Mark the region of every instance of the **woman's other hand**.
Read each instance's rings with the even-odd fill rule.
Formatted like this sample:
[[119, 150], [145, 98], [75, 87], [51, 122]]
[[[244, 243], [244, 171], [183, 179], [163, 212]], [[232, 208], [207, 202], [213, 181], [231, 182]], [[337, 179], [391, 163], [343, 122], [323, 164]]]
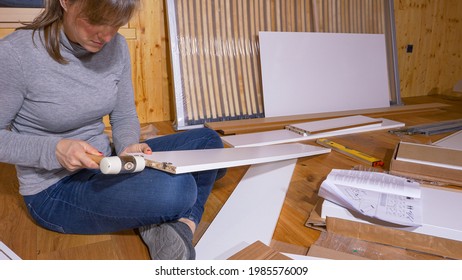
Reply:
[[145, 143], [136, 143], [138, 144], [133, 144], [127, 147], [121, 154], [121, 155], [125, 155], [128, 153], [137, 153], [152, 154], [152, 151], [150, 147]]

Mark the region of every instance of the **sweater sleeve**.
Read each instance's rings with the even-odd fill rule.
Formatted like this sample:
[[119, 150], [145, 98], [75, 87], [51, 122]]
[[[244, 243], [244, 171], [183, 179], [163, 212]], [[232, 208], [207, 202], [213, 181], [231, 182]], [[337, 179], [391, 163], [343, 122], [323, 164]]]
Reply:
[[127, 147], [132, 144], [139, 143], [140, 135], [140, 125], [135, 105], [133, 87], [132, 82], [131, 65], [127, 43], [123, 37], [119, 36], [121, 46], [124, 66], [118, 83], [117, 102], [115, 107], [110, 116], [110, 121], [112, 129], [113, 140], [115, 148], [117, 154], [119, 154]]
[[0, 71], [0, 103], [1, 107], [0, 114], [0, 162], [4, 162], [16, 165], [26, 166], [46, 169], [50, 170], [62, 168], [56, 158], [55, 149], [60, 137], [51, 137], [26, 135], [20, 134], [14, 131], [14, 120], [21, 108], [27, 93], [27, 86], [19, 57], [8, 41], [0, 41], [0, 60], [2, 64]]

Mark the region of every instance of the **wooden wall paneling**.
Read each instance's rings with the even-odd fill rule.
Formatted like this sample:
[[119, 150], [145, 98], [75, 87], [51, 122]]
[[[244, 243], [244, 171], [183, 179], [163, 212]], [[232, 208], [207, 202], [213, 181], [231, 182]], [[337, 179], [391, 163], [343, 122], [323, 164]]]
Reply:
[[440, 80], [439, 86], [443, 94], [451, 91], [456, 83], [460, 80], [462, 80], [462, 52], [460, 46], [460, 38], [462, 38], [462, 1], [452, 1], [453, 6], [447, 6], [445, 7], [448, 12], [449, 16], [447, 19], [449, 26], [443, 31], [447, 38], [446, 45], [448, 52], [444, 55], [447, 59], [447, 63], [443, 64], [448, 68], [443, 68], [444, 70]]
[[[398, 56], [401, 90], [405, 96], [414, 96], [423, 94], [427, 68], [423, 61], [428, 59], [427, 55], [430, 51], [430, 43], [423, 38], [430, 36], [431, 30], [431, 20], [426, 19], [432, 16], [431, 10], [434, 10], [428, 6], [433, 6], [429, 0], [423, 0], [426, 2], [420, 1], [422, 4], [409, 5], [409, 1], [399, 1], [395, 7]], [[406, 53], [407, 44], [413, 45], [414, 49], [412, 53]]]
[[[408, 69], [415, 72], [413, 76], [408, 76], [408, 79], [414, 79], [411, 82], [411, 96], [415, 96], [431, 94], [436, 94], [439, 92], [437, 76], [441, 73], [443, 67], [438, 64], [444, 63], [444, 57], [441, 56], [444, 43], [444, 34], [439, 33], [447, 23], [443, 23], [444, 13], [443, 1], [427, 1], [409, 0], [407, 10], [414, 10], [414, 12], [420, 12], [421, 19], [420, 30], [418, 24], [414, 27], [420, 36], [412, 39], [418, 42], [414, 46], [413, 53], [407, 55], [412, 56], [416, 56]], [[426, 26], [424, 31], [421, 26]]]
[[0, 23], [5, 25], [1, 27], [6, 27], [15, 28], [21, 26], [23, 22], [30, 22], [44, 9], [38, 8], [0, 8]]
[[[429, 94], [438, 92], [437, 83], [434, 78], [441, 70], [442, 57], [438, 55], [439, 50], [443, 41], [443, 34], [439, 34], [438, 27], [441, 27], [443, 23], [440, 20], [443, 15], [443, 11], [440, 11], [442, 1], [420, 1], [409, 2], [408, 10], [414, 11], [409, 18], [409, 28], [408, 33], [414, 32], [418, 34], [412, 37], [413, 53], [405, 53], [410, 57], [415, 56], [412, 63], [409, 66], [408, 71], [413, 71], [413, 75], [408, 77], [411, 83], [411, 96], [416, 96]], [[435, 81], [436, 83], [429, 87], [429, 81]], [[414, 18], [417, 21], [413, 22]]]
[[[427, 0], [404, 0], [395, 2], [397, 39], [399, 68], [402, 96], [408, 97], [435, 94], [444, 94], [450, 92], [453, 85], [462, 76], [460, 43], [457, 42], [462, 34], [462, 2], [453, 0], [439, 0], [435, 1]], [[408, 44], [413, 44], [413, 53], [407, 53], [406, 49]]]
[[[427, 62], [428, 68], [425, 90], [426, 93], [435, 93], [440, 94], [451, 93], [452, 89], [456, 82], [462, 78], [462, 62], [460, 38], [462, 38], [462, 1], [450, 0], [448, 1], [437, 1], [435, 4], [433, 18], [432, 46], [433, 46], [432, 54]], [[438, 65], [438, 67], [433, 67], [433, 65]]]
[[2, 38], [7, 35], [13, 32], [14, 30], [14, 28], [1, 28], [0, 31], [0, 38]]
[[171, 77], [172, 69], [170, 53], [169, 48], [169, 41], [167, 29], [168, 23], [165, 1], [162, 0], [163, 3], [160, 5], [161, 9], [161, 23], [159, 32], [161, 36], [161, 47], [162, 51], [161, 52], [162, 56], [160, 62], [162, 66], [162, 116], [147, 122], [155, 122], [173, 120], [172, 115], [175, 111], [174, 100], [175, 96], [173, 94], [173, 86]]
[[132, 61], [132, 75], [135, 94], [135, 101], [138, 114], [141, 123], [145, 123], [163, 120], [170, 118], [170, 98], [168, 92], [164, 92], [168, 87], [168, 80], [165, 79], [165, 63], [164, 45], [166, 44], [164, 27], [163, 0], [143, 0], [139, 11], [129, 23], [129, 27], [136, 29], [136, 40], [129, 40], [128, 42]]
[[[160, 81], [155, 79], [152, 75], [154, 70], [157, 65], [150, 63], [153, 54], [151, 50], [155, 42], [151, 45], [151, 40], [155, 37], [154, 34], [147, 34], [155, 21], [154, 17], [151, 17], [148, 9], [153, 9], [152, 5], [158, 1], [152, 1], [150, 2], [143, 2], [138, 13], [134, 17], [131, 21], [130, 24], [137, 27], [139, 40], [129, 42], [129, 46], [131, 54], [132, 64], [132, 71], [137, 111], [141, 122], [145, 122], [149, 111], [149, 99], [147, 98], [148, 90], [146, 83], [148, 81], [154, 83], [154, 86], [149, 87], [149, 91], [155, 93], [155, 87], [161, 85]], [[148, 21], [147, 18], [152, 18], [153, 20]]]

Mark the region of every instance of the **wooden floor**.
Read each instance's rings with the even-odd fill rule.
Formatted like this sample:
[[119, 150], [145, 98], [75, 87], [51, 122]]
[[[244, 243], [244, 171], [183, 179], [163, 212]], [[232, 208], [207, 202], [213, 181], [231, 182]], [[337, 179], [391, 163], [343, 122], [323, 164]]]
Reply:
[[[88, 259], [130, 260], [149, 259], [147, 249], [133, 230], [105, 235], [69, 235], [52, 232], [36, 226], [28, 214], [22, 199], [18, 193], [18, 184], [13, 166], [0, 163], [0, 240], [23, 259], [57, 260]], [[318, 199], [316, 193], [320, 184], [332, 168], [348, 169], [361, 164], [335, 152], [329, 154], [299, 159], [293, 175], [289, 189], [273, 238], [275, 244], [289, 244], [295, 250], [302, 250], [307, 248], [319, 238], [320, 232], [306, 227], [305, 223], [312, 208]], [[423, 143], [430, 143], [447, 135], [449, 133], [430, 136], [405, 136], [401, 138], [386, 131], [377, 131], [329, 138], [345, 145], [385, 160], [385, 169], [388, 169], [393, 150], [397, 142], [404, 140]], [[452, 106], [415, 113], [411, 112], [395, 114], [388, 114], [384, 117], [411, 125], [462, 118], [462, 98], [459, 94], [450, 96], [424, 97], [403, 99], [405, 104], [415, 104], [437, 102], [451, 104]], [[195, 237], [196, 242], [218, 212], [245, 173], [248, 167], [230, 168], [227, 175], [216, 183], [213, 191], [206, 205], [204, 216]], [[161, 134], [173, 132], [171, 125], [166, 122], [154, 124]], [[306, 144], [315, 144], [312, 140]]]

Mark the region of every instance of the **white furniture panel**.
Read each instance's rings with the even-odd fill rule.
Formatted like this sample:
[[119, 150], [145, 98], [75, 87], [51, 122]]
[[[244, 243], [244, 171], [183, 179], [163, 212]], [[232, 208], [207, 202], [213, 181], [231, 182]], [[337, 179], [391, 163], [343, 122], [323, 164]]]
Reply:
[[158, 152], [153, 152], [152, 155], [138, 154], [134, 153], [133, 155], [142, 155], [147, 161], [146, 166], [148, 166], [150, 161], [157, 163], [165, 163], [171, 168], [166, 168], [165, 171], [177, 174], [231, 167], [240, 166], [285, 160], [328, 153], [332, 150], [322, 147], [297, 143], [290, 144], [256, 147], [239, 148], [239, 149], [232, 148], [216, 149], [194, 150]]
[[389, 107], [390, 103], [390, 97], [385, 38], [384, 34], [364, 34], [297, 32], [259, 32], [260, 44], [262, 77], [265, 117], [270, 117], [350, 110]]
[[258, 240], [267, 245], [270, 244], [290, 182], [296, 162], [296, 160], [287, 160], [278, 162], [255, 165], [251, 166], [195, 247], [197, 260], [227, 259], [250, 244]]
[[327, 132], [304, 136], [286, 129], [253, 133], [242, 134], [226, 136], [222, 137], [222, 140], [229, 145], [235, 147], [250, 147], [295, 142], [335, 136], [342, 135], [379, 130], [392, 129], [405, 126], [405, 124], [400, 122], [379, 118], [382, 122], [380, 126], [369, 127], [358, 127], [336, 130]]

